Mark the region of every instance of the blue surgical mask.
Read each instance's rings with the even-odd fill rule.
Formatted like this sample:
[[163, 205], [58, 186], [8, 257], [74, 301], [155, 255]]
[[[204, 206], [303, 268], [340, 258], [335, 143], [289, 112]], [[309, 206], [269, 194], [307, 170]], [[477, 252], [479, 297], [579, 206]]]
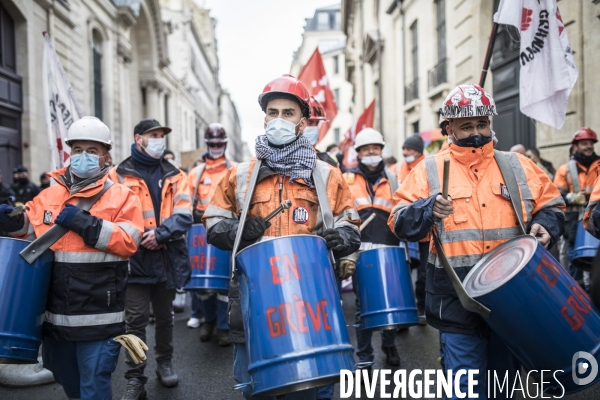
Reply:
[[319, 135], [319, 127], [317, 126], [310, 126], [305, 128], [303, 132], [303, 136], [304, 136], [310, 141], [311, 145], [315, 146], [317, 143]]
[[160, 159], [163, 155], [165, 150], [165, 140], [162, 138], [148, 138], [148, 144], [146, 148], [142, 146], [147, 154], [151, 157], [156, 159]]
[[289, 144], [296, 139], [296, 127], [301, 123], [295, 124], [281, 118], [277, 118], [270, 121], [266, 123], [266, 129], [265, 133], [268, 140], [271, 144], [280, 146]]
[[80, 178], [86, 179], [98, 174], [101, 170], [99, 163], [99, 156], [84, 152], [80, 154], [71, 155], [71, 160], [70, 164], [71, 170], [73, 174]]

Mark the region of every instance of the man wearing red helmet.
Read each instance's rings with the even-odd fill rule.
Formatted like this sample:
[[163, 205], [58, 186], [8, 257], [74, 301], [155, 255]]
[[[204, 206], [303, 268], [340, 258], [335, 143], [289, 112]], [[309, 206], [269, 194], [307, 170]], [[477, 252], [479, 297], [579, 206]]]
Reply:
[[[574, 249], [577, 227], [590, 198], [594, 185], [599, 174], [600, 158], [594, 151], [594, 144], [598, 141], [596, 133], [588, 127], [582, 127], [573, 135], [572, 144], [575, 151], [573, 159], [558, 168], [554, 180], [555, 185], [559, 188], [567, 206], [565, 214], [565, 229], [564, 236], [568, 244], [568, 254], [569, 264], [571, 264], [571, 254]], [[569, 269], [572, 276], [582, 283], [584, 272], [570, 265]]]
[[[234, 163], [227, 159], [225, 152], [228, 140], [227, 134], [223, 126], [219, 123], [212, 123], [205, 130], [205, 141], [209, 150], [201, 156], [202, 162], [191, 171], [188, 176], [188, 181], [193, 201], [193, 211], [194, 223], [200, 223], [203, 215], [211, 200], [220, 181]], [[215, 325], [217, 329], [217, 341], [220, 346], [229, 346], [231, 343], [227, 321], [227, 305], [228, 299], [226, 295], [196, 291], [192, 299], [192, 316], [188, 322], [188, 327], [193, 328], [200, 327], [200, 341], [210, 341]]]
[[[474, 391], [481, 398], [486, 398], [485, 385], [486, 370], [496, 370], [501, 377], [510, 372], [509, 383], [517, 372], [510, 353], [480, 315], [465, 308], [459, 299], [451, 275], [462, 281], [477, 262], [495, 248], [510, 239], [523, 234], [523, 230], [537, 237], [539, 243], [545, 247], [553, 246], [563, 231], [564, 202], [558, 190], [543, 171], [526, 157], [519, 154], [494, 151], [489, 116], [497, 114], [494, 100], [479, 85], [460, 85], [448, 95], [440, 112], [448, 121], [446, 131], [451, 142], [448, 150], [427, 158], [413, 169], [393, 197], [394, 207], [387, 224], [401, 240], [418, 241], [433, 232], [439, 240], [440, 247], [431, 246], [427, 268], [425, 308], [427, 323], [439, 330], [443, 370], [479, 370], [478, 383]], [[441, 196], [444, 159], [448, 159], [450, 163], [447, 200]], [[518, 202], [519, 218], [511, 203], [518, 192], [522, 201]], [[465, 373], [460, 379], [461, 391], [466, 392], [468, 381]], [[509, 174], [514, 176], [514, 185], [504, 179]], [[447, 256], [447, 264], [439, 256], [441, 251]], [[505, 160], [503, 172], [498, 164]]]
[[[301, 234], [310, 234], [322, 236], [337, 259], [357, 251], [360, 244], [359, 221], [349, 190], [338, 169], [318, 160], [309, 140], [300, 134], [307, 127], [307, 120], [310, 116], [309, 93], [305, 86], [291, 75], [284, 75], [267, 84], [259, 98], [259, 103], [265, 114], [265, 134], [256, 138], [256, 158], [233, 167], [227, 172], [219, 184], [211, 201], [203, 216], [209, 243], [224, 250], [233, 250], [242, 208], [246, 206], [248, 210], [247, 219], [241, 231], [239, 250], [265, 238]], [[248, 364], [239, 295], [239, 287], [235, 274], [230, 283], [229, 300], [229, 321], [231, 337], [234, 347], [234, 378], [241, 383], [249, 381]], [[320, 216], [322, 212], [316, 186], [323, 183], [314, 179], [315, 174], [321, 175], [324, 186], [317, 188], [326, 192], [334, 222], [333, 228], [325, 229]], [[290, 200], [292, 205], [289, 211], [279, 215], [268, 223], [264, 218], [285, 200]], [[316, 388], [287, 395], [287, 399], [316, 399]], [[260, 166], [256, 181], [249, 182], [256, 164]], [[250, 397], [251, 387], [242, 391], [246, 398]], [[248, 189], [255, 185], [254, 191]]]
[[310, 96], [310, 103], [311, 115], [307, 122], [307, 126], [304, 130], [302, 134], [309, 140], [319, 159], [330, 164], [335, 167], [339, 167], [339, 163], [328, 155], [326, 152], [320, 152], [315, 148], [319, 138], [320, 127], [323, 122], [328, 122], [325, 111], [321, 104], [314, 96]]

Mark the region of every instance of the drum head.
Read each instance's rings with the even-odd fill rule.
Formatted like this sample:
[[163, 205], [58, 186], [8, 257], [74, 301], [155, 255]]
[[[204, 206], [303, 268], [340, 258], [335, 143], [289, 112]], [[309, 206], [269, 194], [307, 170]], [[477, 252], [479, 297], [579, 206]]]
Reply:
[[491, 292], [508, 282], [524, 268], [537, 250], [538, 242], [532, 235], [524, 235], [516, 238], [512, 239], [501, 245], [489, 253], [476, 264], [466, 277], [463, 283], [464, 288], [470, 296], [476, 298]]

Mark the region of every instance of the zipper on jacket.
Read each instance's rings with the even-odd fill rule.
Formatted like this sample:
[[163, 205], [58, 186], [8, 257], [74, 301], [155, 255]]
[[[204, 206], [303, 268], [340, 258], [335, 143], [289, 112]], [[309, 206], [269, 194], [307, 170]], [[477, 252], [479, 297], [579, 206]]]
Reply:
[[[280, 176], [278, 180], [279, 181], [279, 204], [283, 203], [282, 202], [283, 181], [284, 177], [282, 176]], [[281, 221], [278, 225], [279, 229], [278, 230], [278, 236], [281, 236], [281, 232], [282, 226], [281, 226], [283, 222], [283, 217], [281, 217]], [[280, 182], [279, 180], [280, 178], [281, 180]]]

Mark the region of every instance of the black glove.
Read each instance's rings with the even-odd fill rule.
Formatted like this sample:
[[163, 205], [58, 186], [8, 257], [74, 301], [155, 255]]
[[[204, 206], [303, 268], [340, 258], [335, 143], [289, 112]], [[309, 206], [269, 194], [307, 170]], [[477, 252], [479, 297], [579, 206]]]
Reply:
[[255, 217], [250, 219], [245, 222], [244, 229], [242, 233], [242, 239], [245, 241], [252, 241], [257, 239], [261, 237], [266, 229], [268, 229], [271, 225], [270, 223], [265, 221], [262, 217]]
[[326, 241], [328, 249], [332, 249], [335, 251], [340, 251], [344, 249], [346, 245], [338, 230], [334, 229], [328, 229], [323, 232], [323, 237]]
[[203, 210], [199, 210], [195, 208], [194, 207], [193, 214], [193, 219], [195, 224], [201, 223], [201, 222], [204, 212]]

